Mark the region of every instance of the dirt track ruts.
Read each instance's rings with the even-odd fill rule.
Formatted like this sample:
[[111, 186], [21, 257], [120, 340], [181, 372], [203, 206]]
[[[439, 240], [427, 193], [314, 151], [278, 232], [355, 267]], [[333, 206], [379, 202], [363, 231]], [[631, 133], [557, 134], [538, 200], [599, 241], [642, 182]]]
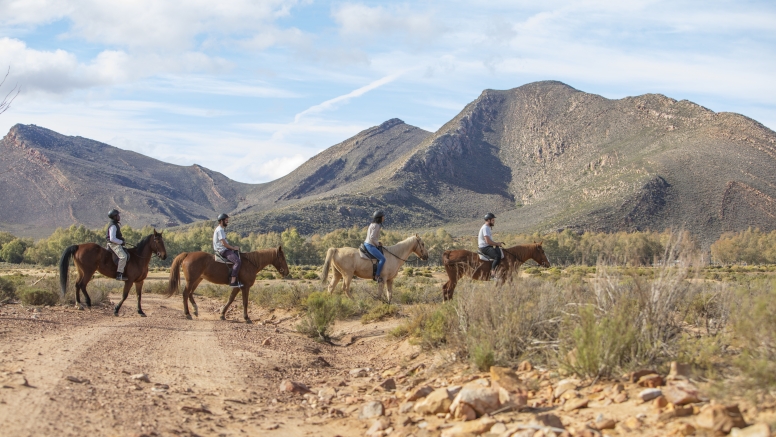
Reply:
[[[328, 417], [323, 409], [315, 410], [303, 404], [300, 396], [278, 392], [279, 381], [289, 379], [304, 382], [314, 389], [340, 382], [349, 369], [362, 366], [380, 367], [386, 348], [378, 339], [346, 348], [316, 343], [293, 332], [291, 324], [244, 324], [236, 322], [239, 306], [229, 312], [230, 322], [218, 321], [216, 312], [219, 302], [200, 298], [200, 318], [192, 321], [183, 318], [179, 298], [164, 299], [156, 295], [144, 295], [144, 305], [148, 318], [138, 317], [132, 308], [124, 308], [120, 317], [113, 317], [109, 306], [87, 311], [48, 307], [38, 312], [15, 305], [0, 307], [0, 370], [4, 370], [5, 382], [0, 392], [0, 428], [6, 436], [78, 435], [363, 435], [363, 427], [351, 425], [352, 421]], [[256, 320], [269, 318], [269, 313], [252, 306], [249, 311]], [[132, 379], [132, 375], [147, 373], [150, 383]], [[67, 377], [85, 381], [81, 383], [70, 381]], [[26, 377], [29, 387], [20, 384]]]

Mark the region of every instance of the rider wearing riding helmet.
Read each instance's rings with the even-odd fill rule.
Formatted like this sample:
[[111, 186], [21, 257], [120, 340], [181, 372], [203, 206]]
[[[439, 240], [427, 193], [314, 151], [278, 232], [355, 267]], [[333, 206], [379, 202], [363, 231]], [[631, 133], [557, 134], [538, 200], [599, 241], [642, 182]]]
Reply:
[[495, 224], [495, 215], [489, 212], [484, 216], [485, 223], [481, 228], [478, 235], [478, 247], [481, 252], [492, 259], [491, 272], [493, 276], [501, 260], [501, 250], [497, 249], [497, 247], [501, 247], [505, 244], [502, 242], [494, 242], [492, 235], [492, 228]]
[[225, 229], [228, 225], [229, 217], [226, 213], [221, 213], [217, 219], [219, 224], [215, 229], [213, 237], [213, 247], [216, 252], [233, 263], [231, 280], [229, 286], [232, 287], [241, 287], [244, 285], [238, 281], [238, 276], [241, 265], [241, 260], [239, 254], [240, 247], [230, 245], [227, 240]]
[[379, 283], [384, 282], [380, 275], [386, 260], [385, 256], [381, 252], [378, 248], [378, 246], [383, 246], [379, 240], [380, 233], [385, 214], [382, 210], [377, 210], [372, 216], [372, 222], [369, 226], [366, 239], [364, 245], [370, 254], [375, 257], [378, 261], [374, 279]]
[[107, 234], [106, 236], [108, 248], [116, 254], [118, 258], [117, 275], [115, 280], [124, 281], [129, 279], [123, 275], [129, 256], [123, 247], [125, 243], [120, 230], [120, 211], [113, 209], [108, 213], [108, 217], [112, 220], [109, 224]]

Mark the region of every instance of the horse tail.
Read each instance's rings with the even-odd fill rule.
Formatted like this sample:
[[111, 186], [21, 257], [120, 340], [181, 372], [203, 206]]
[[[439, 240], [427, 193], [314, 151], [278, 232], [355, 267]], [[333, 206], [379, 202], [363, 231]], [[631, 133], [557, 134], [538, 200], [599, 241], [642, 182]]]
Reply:
[[60, 285], [61, 295], [64, 296], [66, 292], [68, 283], [69, 275], [69, 270], [70, 260], [74, 254], [75, 254], [79, 247], [78, 245], [71, 245], [65, 249], [61, 257], [59, 264]]
[[326, 283], [332, 259], [337, 249], [335, 248], [329, 248], [326, 256], [321, 277], [322, 283]]
[[187, 256], [189, 252], [181, 252], [173, 261], [170, 271], [170, 275], [167, 293], [166, 292], [166, 297], [170, 297], [175, 294], [179, 291], [180, 279], [180, 266]]

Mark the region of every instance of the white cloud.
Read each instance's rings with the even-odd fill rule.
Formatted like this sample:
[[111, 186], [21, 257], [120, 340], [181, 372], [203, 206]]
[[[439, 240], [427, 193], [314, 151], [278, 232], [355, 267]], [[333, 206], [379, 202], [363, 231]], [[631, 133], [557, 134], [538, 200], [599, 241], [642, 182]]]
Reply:
[[372, 7], [356, 3], [347, 3], [334, 8], [331, 14], [339, 26], [340, 33], [350, 41], [360, 43], [365, 38], [369, 39], [388, 34], [397, 34], [402, 35], [406, 42], [416, 45], [423, 45], [436, 38], [446, 31], [446, 27], [435, 16], [434, 11], [419, 11], [408, 6], [394, 5], [387, 7], [380, 6]]
[[273, 180], [281, 177], [291, 172], [305, 162], [307, 158], [300, 154], [294, 154], [296, 155], [279, 157], [262, 163], [249, 165], [246, 171], [255, 180]]

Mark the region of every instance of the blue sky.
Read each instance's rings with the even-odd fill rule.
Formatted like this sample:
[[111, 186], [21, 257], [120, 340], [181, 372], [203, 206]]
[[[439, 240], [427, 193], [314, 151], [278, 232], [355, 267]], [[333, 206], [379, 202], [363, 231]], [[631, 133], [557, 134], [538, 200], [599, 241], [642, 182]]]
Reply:
[[180, 165], [201, 164], [242, 182], [264, 182], [282, 176], [315, 154], [371, 126], [395, 117], [433, 132], [486, 89], [508, 89], [538, 80], [560, 80], [580, 90], [616, 99], [650, 92], [690, 100], [714, 110], [740, 112], [776, 130], [776, 2], [736, 1], [458, 1], [372, 2], [281, 0], [248, 1], [162, 0], [0, 0], [0, 67], [12, 69], [3, 91], [20, 84], [22, 91], [8, 112], [0, 116], [0, 133], [17, 123], [36, 124], [69, 135], [80, 135]]

